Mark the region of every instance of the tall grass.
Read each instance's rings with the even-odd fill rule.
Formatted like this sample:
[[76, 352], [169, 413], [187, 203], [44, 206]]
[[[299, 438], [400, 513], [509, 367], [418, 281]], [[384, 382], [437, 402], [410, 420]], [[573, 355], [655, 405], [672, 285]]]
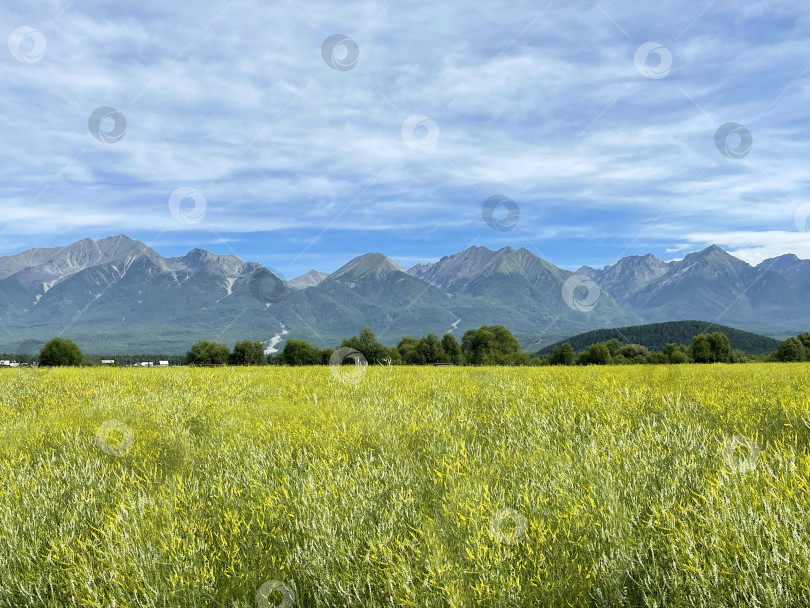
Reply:
[[598, 368], [370, 368], [357, 384], [337, 381], [328, 368], [9, 370], [0, 373], [0, 606], [99, 607], [160, 606], [407, 606], [423, 608], [453, 606], [712, 606], [804, 607], [810, 600], [810, 428], [810, 364], [738, 366], [645, 366]]

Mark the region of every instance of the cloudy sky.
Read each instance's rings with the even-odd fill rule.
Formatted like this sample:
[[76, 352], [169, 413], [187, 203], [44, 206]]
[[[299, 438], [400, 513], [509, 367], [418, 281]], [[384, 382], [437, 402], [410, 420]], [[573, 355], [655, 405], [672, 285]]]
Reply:
[[779, 0], [663, 0], [654, 4], [628, 0], [459, 3], [398, 0], [332, 2], [314, 1], [201, 0], [195, 3], [46, 0], [0, 7], [0, 30], [9, 42], [0, 59], [0, 129], [4, 142], [0, 166], [0, 254], [125, 233], [169, 257], [199, 247], [263, 263], [291, 277], [313, 268], [330, 272], [354, 255], [381, 250], [405, 267], [478, 245], [524, 247], [562, 267], [603, 266], [625, 255], [651, 253], [668, 260], [715, 243], [753, 263], [788, 251], [810, 259], [807, 114], [810, 89], [810, 12], [799, 3]]

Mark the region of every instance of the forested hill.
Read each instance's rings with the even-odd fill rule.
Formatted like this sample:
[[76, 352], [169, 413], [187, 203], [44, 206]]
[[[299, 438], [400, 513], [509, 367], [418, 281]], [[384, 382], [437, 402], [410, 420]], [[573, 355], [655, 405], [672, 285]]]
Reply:
[[594, 344], [614, 339], [626, 344], [640, 344], [651, 350], [659, 351], [665, 347], [667, 343], [690, 344], [693, 336], [703, 333], [722, 332], [728, 337], [732, 347], [750, 354], [760, 354], [774, 352], [779, 344], [778, 340], [768, 337], [722, 325], [714, 324], [703, 321], [688, 320], [658, 323], [610, 329], [600, 329], [582, 333], [543, 348], [537, 352], [542, 355], [551, 353], [554, 347], [567, 341], [576, 352], [587, 349]]

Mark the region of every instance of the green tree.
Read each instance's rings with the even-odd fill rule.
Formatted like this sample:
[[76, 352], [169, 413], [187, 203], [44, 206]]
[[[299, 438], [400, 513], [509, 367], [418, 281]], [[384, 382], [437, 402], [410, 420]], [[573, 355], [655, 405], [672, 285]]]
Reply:
[[575, 361], [575, 354], [572, 346], [567, 341], [560, 347], [555, 346], [552, 352], [549, 356], [548, 361], [549, 365], [573, 365]]
[[83, 360], [83, 355], [77, 344], [68, 339], [56, 337], [52, 339], [44, 346], [39, 355], [39, 365], [44, 366], [78, 366], [82, 364]]
[[388, 348], [389, 357], [392, 365], [397, 365], [402, 364], [403, 360], [401, 355], [397, 347], [393, 346]]
[[265, 357], [263, 343], [258, 340], [254, 341], [244, 340], [236, 343], [229, 357], [229, 364], [234, 365], [263, 365], [267, 362]]
[[442, 346], [449, 359], [450, 362], [457, 365], [463, 364], [463, 359], [461, 346], [452, 332], [446, 332], [442, 339]]
[[614, 338], [604, 342], [609, 352], [611, 357], [616, 357], [624, 346], [618, 339]]
[[701, 334], [694, 336], [692, 340], [691, 351], [692, 359], [697, 363], [713, 363], [717, 362], [726, 363], [733, 361], [733, 352], [728, 339], [722, 332], [715, 332], [711, 334]]
[[402, 338], [397, 346], [397, 350], [399, 351], [403, 363], [407, 365], [419, 365], [425, 363], [424, 359], [418, 348], [420, 341], [421, 340], [408, 336]]
[[688, 354], [680, 350], [672, 352], [669, 356], [669, 362], [673, 364], [679, 364], [688, 363], [690, 360]]
[[186, 362], [190, 365], [220, 365], [228, 363], [230, 353], [227, 345], [205, 340], [201, 340], [192, 345], [191, 349], [186, 353]]
[[606, 365], [612, 363], [613, 361], [608, 348], [605, 343], [598, 343], [591, 346], [584, 361], [588, 364], [599, 365]]
[[633, 363], [641, 363], [645, 362], [649, 351], [645, 346], [638, 344], [626, 344], [619, 348], [616, 354], [626, 360], [626, 362]]
[[646, 362], [652, 364], [665, 364], [669, 363], [669, 357], [662, 352], [650, 352], [646, 358]]
[[466, 331], [462, 338], [461, 348], [466, 362], [473, 365], [510, 365], [521, 362], [520, 356], [522, 352], [519, 343], [506, 327], [499, 325], [494, 326], [482, 326], [476, 330], [471, 329]]
[[341, 347], [350, 347], [360, 352], [365, 358], [368, 364], [381, 364], [385, 363], [389, 355], [387, 348], [378, 341], [373, 331], [366, 325], [361, 331], [359, 335], [342, 341]]
[[668, 359], [670, 363], [681, 364], [689, 361], [689, 347], [684, 345], [679, 345], [675, 343], [667, 343], [662, 352]]
[[287, 342], [276, 360], [277, 364], [284, 365], [298, 366], [303, 365], [318, 365], [323, 363], [322, 353], [319, 349], [303, 340], [297, 339], [292, 339]]
[[801, 340], [796, 337], [790, 337], [780, 343], [774, 356], [777, 361], [784, 362], [791, 362], [806, 361], [808, 358], [808, 351]]
[[438, 363], [449, 363], [449, 358], [443, 348], [442, 343], [435, 334], [429, 333], [426, 337], [421, 339], [416, 349], [423, 359], [425, 363], [429, 364]]

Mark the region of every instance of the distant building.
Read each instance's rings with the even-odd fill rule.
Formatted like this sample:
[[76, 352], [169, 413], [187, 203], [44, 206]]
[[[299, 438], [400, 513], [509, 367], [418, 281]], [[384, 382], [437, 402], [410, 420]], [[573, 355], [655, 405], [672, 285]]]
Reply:
[[165, 367], [169, 366], [169, 361], [159, 361], [159, 366], [164, 367]]
[[114, 365], [115, 361], [113, 360], [101, 360], [101, 364], [104, 365]]
[[140, 365], [142, 367], [153, 367], [155, 363], [151, 362], [141, 362]]

